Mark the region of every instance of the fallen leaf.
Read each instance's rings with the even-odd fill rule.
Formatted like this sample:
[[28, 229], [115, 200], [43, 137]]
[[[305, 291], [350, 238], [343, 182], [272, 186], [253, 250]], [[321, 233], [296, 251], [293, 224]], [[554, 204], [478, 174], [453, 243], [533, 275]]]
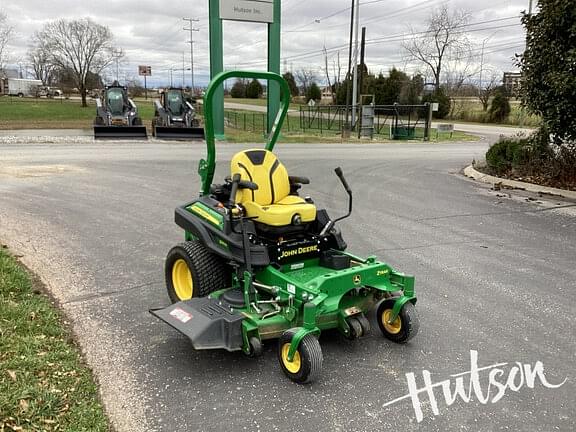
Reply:
[[25, 399], [21, 399], [19, 402], [19, 405], [22, 410], [23, 411], [27, 411], [29, 407], [29, 403]]
[[7, 372], [10, 377], [13, 381], [16, 381], [16, 373], [12, 370], [7, 370]]

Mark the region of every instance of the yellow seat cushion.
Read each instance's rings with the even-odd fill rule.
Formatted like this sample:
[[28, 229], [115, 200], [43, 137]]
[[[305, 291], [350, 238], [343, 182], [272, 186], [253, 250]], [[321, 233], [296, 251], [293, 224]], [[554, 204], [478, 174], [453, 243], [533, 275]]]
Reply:
[[315, 221], [316, 215], [316, 207], [312, 204], [307, 203], [298, 196], [290, 195], [290, 185], [287, 170], [271, 151], [260, 149], [250, 149], [236, 154], [231, 160], [231, 175], [240, 174], [242, 180], [247, 180], [258, 184], [258, 190], [252, 191], [248, 189], [240, 190], [236, 197], [236, 202], [244, 206], [247, 217], [256, 217], [258, 222], [273, 226], [284, 226], [292, 224], [294, 216], [299, 214], [303, 223]]
[[289, 195], [278, 202], [270, 205], [262, 206], [254, 202], [249, 202], [243, 203], [246, 213], [248, 217], [257, 217], [256, 221], [267, 225], [276, 226], [284, 226], [291, 225], [294, 217], [296, 214], [300, 215], [302, 222], [306, 223], [316, 220], [316, 208], [313, 204], [307, 203], [299, 197]]

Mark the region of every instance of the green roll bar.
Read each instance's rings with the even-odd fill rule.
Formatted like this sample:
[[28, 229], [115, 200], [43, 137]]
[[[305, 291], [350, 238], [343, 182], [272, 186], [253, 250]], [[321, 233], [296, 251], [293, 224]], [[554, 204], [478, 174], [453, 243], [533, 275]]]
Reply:
[[211, 80], [204, 97], [205, 132], [207, 148], [207, 158], [200, 160], [198, 171], [202, 181], [201, 191], [201, 195], [205, 195], [209, 194], [214, 175], [216, 162], [215, 137], [213, 111], [213, 97], [216, 91], [223, 82], [230, 78], [239, 78], [258, 79], [271, 81], [275, 81], [279, 84], [281, 92], [280, 108], [277, 114], [267, 140], [266, 149], [272, 151], [278, 138], [289, 107], [290, 99], [290, 92], [288, 84], [283, 77], [278, 74], [271, 72], [235, 71], [226, 71], [218, 74]]

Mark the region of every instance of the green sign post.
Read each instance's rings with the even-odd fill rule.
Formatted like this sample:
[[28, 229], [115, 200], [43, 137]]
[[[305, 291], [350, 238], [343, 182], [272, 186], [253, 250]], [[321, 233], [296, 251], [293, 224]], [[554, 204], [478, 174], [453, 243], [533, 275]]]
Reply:
[[[269, 72], [280, 73], [281, 25], [281, 0], [209, 0], [209, 31], [210, 53], [210, 75], [212, 79], [224, 70], [223, 63], [223, 37], [222, 20], [231, 20], [257, 22], [263, 22], [268, 24], [268, 54], [267, 67]], [[219, 139], [224, 138], [224, 92], [222, 83], [214, 94], [213, 114], [215, 135]], [[280, 88], [276, 81], [268, 81], [267, 101], [268, 109], [268, 120], [267, 131], [271, 131], [274, 120], [279, 109]]]

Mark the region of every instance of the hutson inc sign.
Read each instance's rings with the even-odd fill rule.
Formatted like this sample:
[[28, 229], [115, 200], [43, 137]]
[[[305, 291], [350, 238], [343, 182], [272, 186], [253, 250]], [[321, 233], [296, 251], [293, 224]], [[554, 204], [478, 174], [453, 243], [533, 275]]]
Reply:
[[274, 5], [273, 0], [220, 0], [220, 19], [227, 20], [245, 21], [271, 23], [274, 22]]

